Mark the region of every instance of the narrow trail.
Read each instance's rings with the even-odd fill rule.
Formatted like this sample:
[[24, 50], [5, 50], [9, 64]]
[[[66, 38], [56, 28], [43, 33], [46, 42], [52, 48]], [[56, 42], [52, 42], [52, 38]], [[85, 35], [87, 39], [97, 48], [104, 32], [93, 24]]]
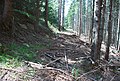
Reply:
[[[48, 49], [46, 49], [39, 51], [39, 53], [38, 58], [43, 60], [43, 65], [47, 65], [47, 67], [51, 67], [63, 70], [64, 71], [74, 75], [75, 76], [80, 76], [73, 73], [72, 72], [73, 69], [78, 70], [79, 70], [78, 74], [80, 72], [81, 74], [90, 70], [91, 70], [92, 67], [90, 67], [91, 65], [91, 61], [89, 57], [90, 57], [90, 51], [89, 44], [85, 42], [80, 40], [79, 37], [71, 33], [61, 33], [57, 35], [56, 38], [53, 38], [53, 42], [52, 46]], [[67, 81], [65, 80], [59, 80], [62, 81]]]
[[[24, 61], [24, 65], [20, 67], [16, 68], [0, 68], [0, 81], [96, 81], [100, 80], [102, 76], [101, 77], [101, 72], [100, 68], [96, 69], [98, 68], [93, 67], [92, 62], [90, 58], [90, 48], [89, 44], [85, 42], [80, 40], [79, 37], [71, 33], [60, 33], [55, 36], [57, 37], [52, 38], [52, 43], [50, 47], [45, 49], [39, 50], [37, 52], [38, 55], [37, 56], [35, 59], [40, 59], [41, 62], [39, 63], [35, 63], [27, 61]], [[111, 76], [109, 76], [106, 81], [110, 81], [113, 77]], [[119, 75], [115, 75], [115, 77], [117, 76]]]
[[86, 58], [86, 59], [89, 58], [90, 49], [88, 44], [87, 43], [80, 40], [79, 37], [78, 37], [75, 35], [60, 34], [55, 38], [54, 37], [54, 41], [51, 47], [50, 48], [50, 49], [40, 51], [39, 53], [39, 57], [42, 59], [43, 57], [42, 56], [48, 55], [46, 56], [51, 57], [55, 59], [58, 58], [66, 59], [68, 60], [68, 64], [73, 64], [81, 59]]
[[[37, 50], [37, 57], [34, 59], [39, 59], [40, 61], [40, 63], [35, 63], [27, 61], [23, 61], [23, 65], [21, 67], [13, 68], [4, 68], [0, 67], [0, 81], [101, 81], [102, 78], [103, 80], [103, 81], [110, 81], [112, 78], [114, 81], [118, 81], [119, 79], [119, 75], [114, 74], [114, 73], [109, 71], [103, 72], [100, 68], [100, 67], [93, 66], [90, 56], [90, 48], [89, 44], [83, 41], [83, 40], [81, 41], [78, 36], [77, 36], [72, 33], [67, 33], [63, 32], [58, 34], [57, 33], [56, 37], [52, 38], [52, 42], [50, 47], [41, 50]], [[107, 76], [104, 80], [103, 78], [103, 76]], [[106, 75], [102, 74], [105, 73], [106, 73]], [[114, 79], [115, 77], [117, 79]], [[46, 42], [45, 44], [47, 45]]]
[[[40, 50], [39, 49], [37, 58], [41, 60], [41, 63], [39, 64], [31, 62], [25, 61], [23, 66], [16, 68], [0, 68], [0, 80], [3, 81], [21, 81], [25, 80], [30, 81], [73, 81], [75, 80], [75, 76], [80, 76], [77, 74], [84, 73], [86, 71], [87, 71], [91, 68], [87, 68], [90, 66], [91, 62], [89, 59], [89, 51], [90, 53], [89, 45], [86, 43], [80, 40], [77, 36], [70, 33], [59, 33], [53, 40], [51, 47], [47, 49]], [[75, 71], [80, 70], [77, 72]]]

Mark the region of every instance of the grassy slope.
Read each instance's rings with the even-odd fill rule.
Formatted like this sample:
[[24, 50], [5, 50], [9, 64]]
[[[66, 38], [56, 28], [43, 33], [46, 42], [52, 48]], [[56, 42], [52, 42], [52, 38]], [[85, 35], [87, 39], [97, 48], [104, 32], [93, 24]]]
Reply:
[[17, 67], [22, 65], [22, 62], [23, 60], [35, 62], [41, 62], [41, 60], [36, 58], [37, 56], [37, 52], [42, 49], [44, 49], [50, 47], [42, 44], [34, 44], [28, 45], [27, 43], [21, 44], [16, 44], [14, 43], [12, 44], [7, 45], [3, 48], [6, 49], [7, 49], [4, 53], [0, 52], [0, 66], [9, 67]]

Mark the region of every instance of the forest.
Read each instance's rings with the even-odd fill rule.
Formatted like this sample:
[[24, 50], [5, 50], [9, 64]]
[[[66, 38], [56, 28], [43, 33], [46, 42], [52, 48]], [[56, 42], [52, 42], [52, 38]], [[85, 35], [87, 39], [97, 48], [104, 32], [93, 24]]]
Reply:
[[0, 0], [0, 81], [120, 81], [120, 22], [120, 0]]

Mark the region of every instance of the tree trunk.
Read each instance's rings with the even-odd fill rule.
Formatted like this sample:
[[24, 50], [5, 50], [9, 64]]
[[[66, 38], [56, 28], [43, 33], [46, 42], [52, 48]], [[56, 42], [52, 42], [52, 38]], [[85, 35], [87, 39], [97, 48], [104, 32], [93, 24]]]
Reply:
[[106, 50], [105, 59], [106, 60], [108, 61], [109, 57], [109, 48], [111, 43], [112, 31], [112, 1], [114, 0], [110, 0], [110, 11], [108, 24], [108, 37]]
[[58, 18], [59, 18], [58, 22], [59, 26], [58, 30], [61, 31], [61, 12], [62, 4], [62, 0], [58, 0], [58, 5], [59, 3], [58, 10]]
[[1, 11], [0, 18], [0, 25], [1, 27], [0, 28], [1, 32], [4, 32], [10, 36], [12, 36], [12, 23], [11, 25], [12, 21], [12, 15], [13, 17], [12, 12], [12, 0], [4, 0], [1, 2], [0, 0], [0, 3], [4, 3], [2, 4], [0, 4], [1, 5], [3, 10]]
[[45, 0], [45, 22], [47, 28], [48, 26], [48, 0]]
[[82, 30], [82, 0], [80, 0], [80, 19], [79, 24], [80, 22], [79, 31], [79, 36], [81, 36]]
[[65, 0], [63, 0], [63, 4], [62, 13], [62, 30], [64, 30], [64, 19], [65, 21], [64, 17], [65, 7]]
[[35, 13], [36, 16], [36, 20], [34, 22], [34, 29], [37, 33], [39, 29], [39, 24], [40, 12], [41, 12], [39, 8], [40, 8], [40, 3], [39, 5], [40, 1], [41, 0], [37, 0], [36, 2], [37, 6], [35, 10], [36, 15]]
[[[101, 17], [102, 4], [103, 0], [99, 0], [98, 7], [98, 13], [95, 14], [98, 15], [98, 23], [97, 36], [97, 44], [96, 48], [97, 46], [95, 56], [95, 60], [99, 60], [100, 58], [101, 47], [103, 36], [103, 26], [105, 25], [101, 26]], [[103, 25], [104, 23], [105, 22], [102, 23]], [[103, 14], [103, 16], [104, 16], [104, 15]]]
[[101, 38], [103, 38], [100, 40], [102, 44], [103, 39], [104, 31], [105, 21], [105, 17], [106, 5], [106, 0], [103, 0], [103, 8], [102, 19], [102, 23], [101, 28], [102, 26], [101, 33], [103, 34]]
[[95, 16], [94, 15], [95, 22], [95, 26], [93, 26], [93, 37], [92, 41], [93, 39], [91, 49], [91, 55], [94, 57], [92, 57], [95, 62], [100, 59], [100, 53], [101, 43], [100, 42], [101, 36], [100, 32], [101, 28], [101, 12], [102, 6], [101, 8], [102, 4], [102, 0], [98, 0], [94, 1], [96, 2], [96, 8], [95, 6], [96, 11], [94, 12]]
[[88, 0], [86, 2], [87, 7], [86, 5], [86, 27], [85, 34], [88, 35], [89, 25], [89, 18], [88, 9], [89, 5], [88, 4]]
[[5, 0], [0, 0], [0, 22], [1, 22], [3, 14], [4, 8]]
[[74, 31], [74, 25], [75, 21], [74, 23], [75, 15], [73, 12], [72, 16], [72, 20], [71, 25], [72, 23], [72, 28]]
[[80, 22], [79, 24], [80, 17], [80, 13], [79, 15], [80, 11], [80, 5], [78, 5], [77, 16], [77, 26], [76, 33], [77, 31], [76, 35], [79, 35], [79, 29], [80, 27], [79, 26]]
[[93, 38], [92, 34], [93, 30], [92, 32], [94, 25], [94, 12], [95, 0], [93, 0], [93, 8], [92, 13], [93, 11], [92, 16], [92, 25], [90, 29], [90, 33], [89, 37], [90, 45], [92, 42], [92, 36]]
[[[120, 4], [119, 6], [119, 11], [118, 24], [118, 30], [117, 43], [117, 48], [120, 52], [120, 47], [119, 42], [120, 44], [119, 40], [120, 42]], [[120, 1], [118, 2], [120, 3]]]

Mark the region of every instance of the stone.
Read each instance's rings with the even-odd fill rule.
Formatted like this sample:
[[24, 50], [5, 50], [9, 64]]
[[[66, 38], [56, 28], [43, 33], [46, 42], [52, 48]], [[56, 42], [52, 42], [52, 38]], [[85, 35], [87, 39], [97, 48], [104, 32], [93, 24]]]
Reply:
[[21, 28], [27, 29], [27, 26], [24, 24], [18, 24], [22, 27]]

